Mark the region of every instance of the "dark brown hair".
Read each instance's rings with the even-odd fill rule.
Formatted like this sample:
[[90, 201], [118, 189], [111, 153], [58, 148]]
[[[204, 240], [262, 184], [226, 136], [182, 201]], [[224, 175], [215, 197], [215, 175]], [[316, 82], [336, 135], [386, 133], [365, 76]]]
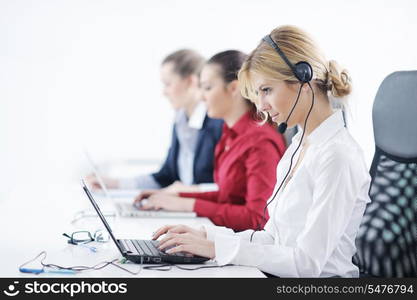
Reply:
[[[229, 83], [235, 80], [238, 80], [238, 74], [243, 64], [247, 60], [247, 55], [241, 51], [235, 50], [228, 50], [216, 54], [210, 58], [207, 62], [207, 64], [217, 64], [220, 68], [221, 76], [225, 83]], [[247, 102], [250, 105], [251, 115], [254, 120], [260, 120], [262, 119], [259, 115], [255, 104], [247, 98], [243, 97]]]
[[246, 53], [236, 50], [228, 50], [223, 52], [218, 53], [211, 57], [207, 62], [207, 64], [216, 64], [220, 66], [221, 70], [221, 75], [226, 84], [238, 79], [237, 75], [240, 69], [247, 57]]

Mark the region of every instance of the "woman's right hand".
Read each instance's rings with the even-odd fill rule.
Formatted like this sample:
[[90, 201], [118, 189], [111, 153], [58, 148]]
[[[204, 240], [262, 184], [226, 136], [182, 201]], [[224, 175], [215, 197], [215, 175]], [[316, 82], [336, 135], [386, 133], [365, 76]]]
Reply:
[[199, 185], [186, 185], [184, 184], [180, 181], [175, 181], [175, 182], [168, 186], [160, 190], [165, 193], [169, 193], [175, 195], [177, 195], [182, 192], [199, 192], [201, 191]]
[[188, 233], [204, 239], [206, 238], [206, 231], [203, 226], [201, 229], [195, 229], [185, 225], [165, 225], [154, 232], [152, 238], [153, 240], [157, 240], [161, 235], [168, 234], [166, 235], [173, 234], [179, 234]]
[[152, 195], [161, 191], [157, 189], [149, 189], [147, 190], [142, 190], [140, 194], [135, 197], [133, 205], [137, 207], [140, 207], [141, 205], [141, 201], [142, 201], [148, 198]]
[[[91, 186], [93, 190], [98, 190], [102, 189], [102, 188], [99, 181], [95, 175], [91, 174], [86, 177], [86, 179], [87, 183]], [[108, 177], [102, 177], [102, 179], [107, 189], [115, 189], [119, 188], [119, 181], [116, 179]]]

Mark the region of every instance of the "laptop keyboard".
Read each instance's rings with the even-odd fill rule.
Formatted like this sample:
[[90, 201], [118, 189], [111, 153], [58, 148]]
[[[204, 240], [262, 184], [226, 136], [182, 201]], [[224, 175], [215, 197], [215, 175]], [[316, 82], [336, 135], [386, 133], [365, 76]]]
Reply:
[[154, 244], [149, 241], [141, 240], [132, 240], [132, 242], [135, 247], [139, 253], [139, 254], [143, 255], [154, 256], [158, 256], [160, 255], [159, 251]]
[[[163, 251], [161, 251], [157, 249], [159, 243], [158, 241], [150, 240], [130, 240], [140, 255], [157, 256], [161, 256], [168, 255]], [[184, 254], [182, 253], [176, 253], [170, 255], [180, 256], [184, 256]]]

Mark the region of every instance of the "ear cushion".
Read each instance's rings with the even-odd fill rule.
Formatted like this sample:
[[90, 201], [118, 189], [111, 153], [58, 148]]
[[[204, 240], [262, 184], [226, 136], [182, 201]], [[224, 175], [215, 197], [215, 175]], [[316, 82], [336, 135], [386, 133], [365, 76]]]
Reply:
[[306, 83], [312, 80], [313, 76], [313, 70], [311, 66], [308, 62], [302, 61], [297, 63], [296, 63], [294, 67], [295, 71], [295, 75], [300, 82]]

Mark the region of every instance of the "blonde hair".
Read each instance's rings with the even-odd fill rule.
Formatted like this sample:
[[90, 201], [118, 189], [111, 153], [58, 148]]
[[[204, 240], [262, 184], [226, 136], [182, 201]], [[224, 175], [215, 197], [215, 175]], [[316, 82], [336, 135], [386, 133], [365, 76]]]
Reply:
[[[327, 61], [324, 56], [311, 37], [305, 32], [294, 26], [286, 25], [274, 29], [270, 34], [271, 37], [293, 64], [302, 61], [306, 61], [312, 66], [313, 72], [313, 77], [312, 82], [316, 83], [317, 87], [326, 94], [335, 97], [343, 97], [348, 95], [351, 91], [351, 80], [349, 74], [346, 69], [341, 68], [334, 60]], [[242, 66], [238, 74], [238, 77], [242, 95], [256, 103], [257, 95], [251, 79], [251, 74], [258, 74], [273, 80], [282, 80], [291, 83], [299, 82], [289, 67], [272, 47], [267, 43], [262, 41], [250, 54]]]

